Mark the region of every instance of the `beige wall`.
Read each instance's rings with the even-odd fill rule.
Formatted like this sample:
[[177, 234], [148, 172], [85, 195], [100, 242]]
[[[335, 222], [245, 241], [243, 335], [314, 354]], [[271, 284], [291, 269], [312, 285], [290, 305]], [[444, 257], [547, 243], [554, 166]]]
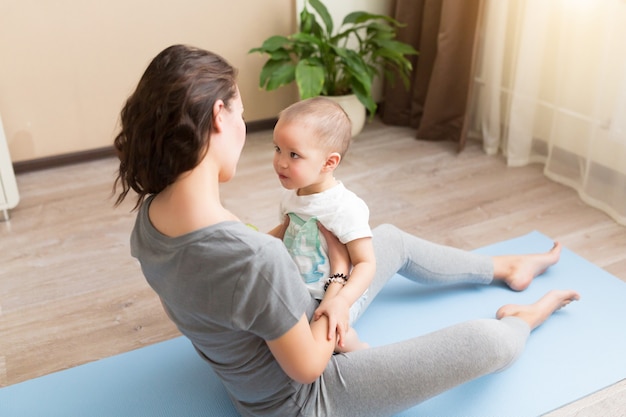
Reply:
[[28, 160], [109, 146], [115, 134], [119, 111], [152, 57], [165, 47], [175, 43], [185, 43], [212, 50], [222, 55], [240, 70], [239, 82], [248, 121], [274, 118], [279, 111], [297, 98], [296, 88], [286, 87], [271, 93], [258, 89], [258, 75], [264, 60], [260, 54], [248, 55], [247, 51], [273, 34], [290, 34], [294, 27], [295, 6], [291, 0], [188, 0], [166, 1], [130, 0], [0, 0], [0, 112], [13, 162]]

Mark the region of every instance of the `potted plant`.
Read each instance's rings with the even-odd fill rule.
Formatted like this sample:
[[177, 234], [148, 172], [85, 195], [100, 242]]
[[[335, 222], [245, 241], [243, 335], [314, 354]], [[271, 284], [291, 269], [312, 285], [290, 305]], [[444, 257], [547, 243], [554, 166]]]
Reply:
[[[376, 113], [377, 105], [372, 96], [372, 84], [375, 78], [382, 74], [393, 83], [395, 75], [400, 75], [407, 89], [412, 66], [407, 56], [417, 54], [416, 50], [409, 45], [395, 39], [397, 28], [402, 26], [399, 22], [388, 16], [360, 11], [353, 12], [344, 17], [342, 24], [335, 33], [333, 21], [325, 5], [319, 0], [306, 0], [300, 15], [299, 31], [289, 36], [273, 36], [264, 41], [262, 46], [251, 49], [248, 53], [260, 53], [270, 55], [260, 74], [260, 87], [270, 91], [295, 81], [297, 85], [301, 99], [322, 95], [331, 97], [336, 96], [354, 95], [357, 102], [362, 104], [361, 109], [363, 124], [365, 120], [365, 107], [371, 118]], [[316, 14], [309, 12], [308, 5], [312, 7]]]

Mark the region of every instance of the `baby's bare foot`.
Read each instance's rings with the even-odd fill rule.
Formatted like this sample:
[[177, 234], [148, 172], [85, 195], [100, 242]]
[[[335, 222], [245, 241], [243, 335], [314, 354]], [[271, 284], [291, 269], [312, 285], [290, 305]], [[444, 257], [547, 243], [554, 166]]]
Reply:
[[369, 345], [359, 339], [358, 334], [354, 328], [350, 327], [346, 333], [344, 341], [343, 346], [340, 346], [338, 342], [335, 348], [335, 352], [341, 353], [345, 353], [369, 348]]
[[499, 319], [510, 316], [518, 317], [527, 322], [532, 330], [539, 326], [544, 322], [556, 311], [574, 301], [580, 299], [579, 294], [572, 290], [552, 290], [544, 295], [543, 297], [533, 304], [525, 305], [510, 304], [503, 306], [497, 311], [496, 316]]
[[368, 343], [357, 341], [358, 342], [348, 344], [346, 342], [345, 346], [341, 347], [338, 345], [336, 345], [335, 352], [338, 353], [344, 353], [367, 349], [370, 347]]
[[512, 289], [516, 291], [521, 291], [526, 289], [535, 277], [541, 274], [551, 266], [559, 261], [562, 247], [559, 242], [555, 242], [551, 250], [545, 253], [525, 255], [515, 255], [494, 257], [494, 269], [497, 279], [501, 279]]

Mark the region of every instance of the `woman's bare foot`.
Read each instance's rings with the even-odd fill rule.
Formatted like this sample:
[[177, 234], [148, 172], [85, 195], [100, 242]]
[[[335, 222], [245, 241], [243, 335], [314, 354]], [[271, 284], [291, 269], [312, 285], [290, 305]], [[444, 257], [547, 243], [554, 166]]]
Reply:
[[494, 265], [494, 279], [503, 281], [512, 289], [516, 291], [521, 291], [526, 289], [535, 277], [541, 274], [551, 266], [558, 262], [561, 252], [562, 246], [559, 242], [555, 242], [551, 250], [547, 252], [538, 254], [497, 256], [493, 257]]
[[545, 321], [556, 311], [574, 301], [580, 299], [579, 294], [572, 290], [552, 290], [545, 294], [543, 297], [533, 304], [525, 305], [510, 304], [503, 306], [497, 311], [496, 316], [499, 319], [509, 316], [514, 316], [520, 318], [525, 321], [530, 325], [531, 330], [535, 329]]

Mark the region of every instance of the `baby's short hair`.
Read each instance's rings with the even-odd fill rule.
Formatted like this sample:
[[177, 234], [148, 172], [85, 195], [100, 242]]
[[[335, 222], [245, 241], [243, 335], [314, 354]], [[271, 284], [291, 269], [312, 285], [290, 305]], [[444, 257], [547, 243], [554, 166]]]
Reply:
[[351, 122], [348, 116], [341, 106], [332, 100], [324, 97], [315, 97], [302, 100], [291, 105], [279, 113], [279, 121], [282, 123], [298, 123], [303, 124], [310, 128], [318, 138], [321, 144], [327, 151], [340, 153], [342, 159], [347, 151], [351, 140]]

